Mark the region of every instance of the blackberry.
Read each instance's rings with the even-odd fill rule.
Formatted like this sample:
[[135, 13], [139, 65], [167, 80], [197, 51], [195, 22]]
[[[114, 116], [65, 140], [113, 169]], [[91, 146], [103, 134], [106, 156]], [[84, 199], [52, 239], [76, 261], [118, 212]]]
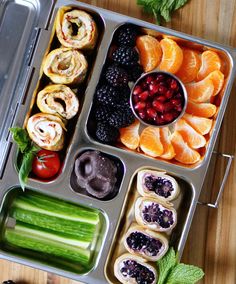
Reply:
[[107, 143], [111, 143], [116, 141], [118, 139], [119, 135], [119, 130], [116, 128], [111, 126], [111, 125], [104, 123], [99, 122], [97, 125], [96, 133], [96, 137], [97, 137], [99, 141]]
[[112, 58], [114, 61], [115, 62], [124, 66], [130, 67], [131, 66], [137, 65], [138, 59], [139, 61], [139, 56], [137, 51], [132, 47], [118, 47], [112, 54]]
[[119, 128], [127, 127], [128, 126], [132, 124], [135, 120], [134, 114], [130, 108], [124, 108], [116, 110], [115, 110], [111, 116], [110, 116], [109, 120], [109, 124], [114, 127]]
[[145, 207], [142, 212], [144, 220], [149, 223], [158, 222], [159, 225], [158, 218], [160, 214], [161, 214], [160, 209], [158, 204], [152, 203], [151, 205], [145, 206]]
[[11, 280], [5, 280], [7, 281], [3, 281], [2, 284], [15, 284], [15, 282]]
[[119, 67], [115, 65], [109, 66], [105, 74], [105, 77], [108, 83], [112, 85], [114, 87], [120, 87], [127, 86], [128, 82], [128, 75], [126, 71], [122, 68]]
[[119, 94], [115, 88], [111, 86], [107, 85], [103, 85], [103, 86], [99, 88], [96, 92], [96, 94], [95, 98], [99, 103], [107, 105], [114, 105], [118, 104], [119, 100]]
[[160, 196], [167, 198], [170, 196], [172, 191], [174, 190], [171, 181], [168, 180], [160, 177], [156, 178], [153, 176], [148, 176], [146, 177], [145, 178], [145, 185], [148, 190], [153, 191]]
[[165, 210], [159, 214], [157, 220], [158, 218], [158, 224], [163, 228], [169, 228], [174, 223], [173, 214], [172, 212], [168, 210]]
[[129, 81], [136, 82], [141, 76], [144, 71], [143, 70], [142, 66], [138, 64], [137, 64], [133, 66], [128, 68], [127, 70], [128, 76]]
[[98, 122], [108, 122], [109, 118], [111, 115], [111, 108], [109, 106], [103, 105], [98, 105], [95, 110], [95, 117]]
[[131, 46], [131, 47], [135, 46], [137, 34], [137, 30], [135, 26], [131, 25], [126, 25], [122, 27], [121, 27], [117, 33], [117, 44], [121, 46]]

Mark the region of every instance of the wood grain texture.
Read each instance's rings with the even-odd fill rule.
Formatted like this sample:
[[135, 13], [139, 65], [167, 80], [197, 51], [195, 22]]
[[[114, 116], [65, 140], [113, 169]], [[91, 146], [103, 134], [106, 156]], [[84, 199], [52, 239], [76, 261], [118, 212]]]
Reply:
[[[200, 283], [209, 284], [236, 284], [236, 167], [234, 162], [232, 167], [218, 211], [215, 209], [209, 209], [202, 206], [198, 206], [191, 228], [184, 252], [182, 261], [200, 266], [204, 269], [206, 276]], [[236, 0], [190, 0], [186, 6], [173, 14], [172, 21], [165, 26], [193, 35], [236, 47]], [[17, 264], [6, 261], [0, 260], [0, 282], [7, 279], [12, 279], [22, 284], [74, 284], [79, 282], [73, 281]], [[235, 109], [236, 103], [236, 98], [235, 94], [236, 86], [234, 85], [223, 123], [218, 143], [218, 151], [232, 154], [236, 154], [236, 113]], [[82, 1], [90, 4], [151, 22], [155, 22], [152, 17], [144, 14], [136, 4], [136, 0], [92, 0], [90, 1]], [[224, 163], [217, 163], [216, 167], [211, 167], [211, 174], [214, 180], [207, 180], [201, 199], [208, 199], [211, 194], [212, 189], [216, 189], [219, 183], [219, 178], [224, 172]]]

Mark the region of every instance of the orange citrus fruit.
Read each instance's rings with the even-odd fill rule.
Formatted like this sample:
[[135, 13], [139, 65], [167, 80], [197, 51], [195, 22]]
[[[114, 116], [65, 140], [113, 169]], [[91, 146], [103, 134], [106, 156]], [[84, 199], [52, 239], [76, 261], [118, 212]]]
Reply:
[[180, 68], [176, 74], [181, 80], [182, 82], [187, 83], [194, 81], [198, 73], [200, 66], [201, 62], [200, 60], [199, 53], [193, 50], [185, 48], [182, 49], [183, 53], [183, 61], [181, 66], [180, 67]]
[[214, 86], [213, 81], [208, 78], [206, 78], [198, 82], [190, 83], [185, 85], [188, 97], [189, 98], [194, 102], [198, 103], [205, 102], [209, 101], [214, 92]]
[[163, 154], [164, 148], [160, 140], [160, 132], [159, 128], [149, 126], [142, 131], [140, 138], [140, 147], [142, 151], [146, 154], [150, 156], [155, 157], [159, 156]]
[[119, 129], [120, 133], [120, 139], [123, 144], [128, 148], [133, 150], [137, 148], [139, 145], [140, 138], [139, 135], [139, 130], [140, 122], [137, 120], [135, 120], [135, 122], [129, 126], [124, 128], [121, 128]]
[[186, 113], [185, 113], [183, 117], [188, 123], [190, 125], [199, 133], [203, 135], [205, 135], [210, 132], [210, 131], [212, 127], [212, 119], [207, 118], [203, 117], [196, 116]]
[[160, 157], [164, 159], [170, 160], [170, 159], [174, 158], [175, 154], [175, 152], [171, 142], [171, 135], [170, 131], [168, 127], [162, 127], [164, 128], [160, 128], [160, 140], [162, 144], [164, 149], [163, 153]]
[[163, 54], [160, 65], [159, 64], [159, 69], [165, 71], [173, 73], [176, 73], [179, 69], [180, 68], [183, 61], [183, 51], [175, 41], [169, 38], [165, 38], [160, 41], [160, 44], [163, 52]]
[[145, 35], [138, 37], [136, 41], [136, 46], [139, 52], [140, 59], [140, 63], [143, 67], [145, 72], [147, 72], [151, 71], [156, 68], [159, 64], [161, 60], [162, 54], [162, 50], [160, 44], [158, 40], [152, 36], [148, 35]]
[[210, 103], [195, 103], [190, 100], [188, 100], [186, 111], [187, 113], [202, 117], [209, 118], [213, 116], [216, 112], [217, 109], [216, 106]]
[[175, 131], [172, 135], [172, 139], [171, 139], [173, 147], [174, 147], [176, 155], [175, 154], [175, 159], [180, 162], [184, 164], [193, 164], [199, 161], [201, 157], [199, 153], [195, 150], [189, 147], [187, 143], [184, 140], [181, 135], [178, 131]]
[[207, 50], [202, 53], [201, 60], [201, 66], [197, 75], [197, 81], [199, 81], [205, 78], [207, 75], [216, 70], [220, 70], [221, 66], [221, 62], [220, 58], [217, 53], [211, 50]]
[[200, 134], [189, 125], [184, 119], [179, 119], [175, 125], [175, 129], [180, 133], [183, 138], [185, 142], [187, 142], [190, 147], [194, 149], [197, 149], [205, 146], [206, 144], [206, 140], [203, 135]]
[[206, 79], [210, 79], [212, 82], [214, 86], [214, 91], [212, 95], [212, 96], [216, 96], [221, 90], [223, 86], [224, 82], [224, 75], [221, 71], [217, 70], [216, 70], [212, 72], [206, 77]]

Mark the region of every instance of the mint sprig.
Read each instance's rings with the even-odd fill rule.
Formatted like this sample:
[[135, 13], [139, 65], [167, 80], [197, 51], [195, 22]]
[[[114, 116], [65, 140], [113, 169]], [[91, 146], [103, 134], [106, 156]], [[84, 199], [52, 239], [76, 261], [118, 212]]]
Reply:
[[188, 0], [164, 0], [166, 1], [160, 0], [137, 0], [137, 4], [143, 7], [143, 8], [146, 13], [153, 14], [156, 20], [157, 24], [160, 24], [163, 18], [166, 22], [170, 21], [172, 12], [180, 8], [186, 4]]
[[10, 130], [12, 134], [13, 139], [18, 146], [19, 150], [22, 154], [23, 156], [21, 164], [19, 171], [19, 181], [22, 189], [24, 190], [28, 179], [28, 177], [32, 169], [32, 165], [34, 157], [36, 154], [40, 149], [39, 147], [34, 144], [33, 143], [28, 134], [27, 131], [22, 128], [18, 127], [12, 127], [14, 128], [10, 128]]
[[181, 263], [179, 263], [178, 258], [178, 254], [176, 253], [175, 252], [173, 248], [170, 248], [164, 257], [160, 259], [157, 263], [157, 264], [159, 271], [159, 278], [157, 284], [193, 284], [199, 281], [204, 275], [204, 273], [202, 269], [192, 265], [188, 265]]

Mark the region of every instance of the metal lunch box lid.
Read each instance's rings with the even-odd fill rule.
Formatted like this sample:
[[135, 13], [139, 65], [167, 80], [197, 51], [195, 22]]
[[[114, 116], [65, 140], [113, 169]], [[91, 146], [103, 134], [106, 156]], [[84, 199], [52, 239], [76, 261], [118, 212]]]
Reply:
[[47, 26], [50, 14], [53, 7], [54, 0], [0, 0], [0, 100], [1, 98], [0, 108], [0, 178], [3, 172], [4, 166], [10, 149], [11, 141], [9, 133], [9, 129], [12, 125], [20, 105], [24, 98], [24, 82], [25, 82], [30, 69], [31, 56], [40, 29], [48, 27]]

